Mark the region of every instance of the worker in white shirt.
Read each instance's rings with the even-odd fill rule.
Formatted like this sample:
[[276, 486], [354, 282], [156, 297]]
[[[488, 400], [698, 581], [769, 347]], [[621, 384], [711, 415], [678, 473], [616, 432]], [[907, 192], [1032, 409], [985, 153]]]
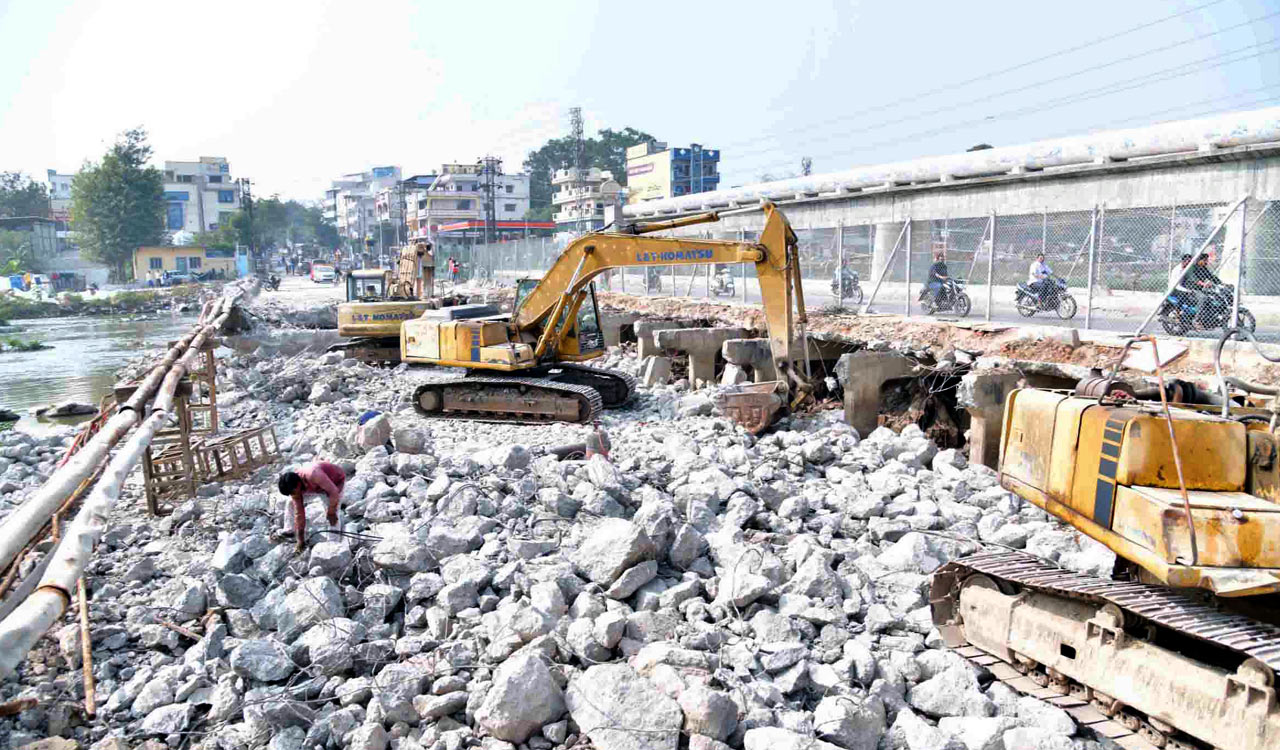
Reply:
[[1045, 292], [1049, 290], [1049, 281], [1052, 275], [1052, 271], [1045, 261], [1045, 255], [1042, 253], [1037, 255], [1035, 261], [1030, 265], [1028, 277], [1028, 286], [1035, 293], [1039, 299], [1043, 300]]

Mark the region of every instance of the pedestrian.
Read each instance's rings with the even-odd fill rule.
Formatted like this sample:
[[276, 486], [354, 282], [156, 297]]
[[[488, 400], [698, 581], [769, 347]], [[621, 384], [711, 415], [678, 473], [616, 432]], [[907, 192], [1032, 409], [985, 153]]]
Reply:
[[304, 466], [297, 471], [287, 471], [281, 474], [278, 480], [278, 488], [281, 494], [290, 497], [294, 516], [294, 532], [297, 538], [296, 551], [300, 553], [306, 545], [306, 518], [304, 499], [306, 495], [322, 494], [328, 497], [327, 519], [331, 527], [337, 527], [339, 522], [338, 513], [340, 499], [346, 477], [345, 471], [335, 464], [322, 461], [316, 461]]

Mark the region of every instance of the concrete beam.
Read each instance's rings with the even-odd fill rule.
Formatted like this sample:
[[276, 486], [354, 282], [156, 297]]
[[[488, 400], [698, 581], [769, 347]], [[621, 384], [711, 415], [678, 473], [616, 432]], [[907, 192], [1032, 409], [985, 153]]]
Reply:
[[689, 378], [691, 387], [695, 388], [714, 383], [715, 377], [715, 358], [726, 340], [743, 338], [746, 330], [739, 328], [687, 328], [659, 330], [654, 335], [655, 340], [660, 349], [687, 352], [689, 359]]
[[601, 327], [606, 347], [621, 345], [621, 330], [624, 326], [631, 325], [639, 321], [642, 316], [635, 312], [612, 311], [601, 313]]
[[638, 343], [638, 357], [643, 358], [660, 354], [661, 347], [657, 345], [654, 335], [657, 331], [686, 328], [686, 324], [679, 321], [664, 319], [657, 320], [638, 320], [633, 324]]
[[998, 469], [1001, 431], [1003, 423], [1005, 401], [1008, 393], [1015, 389], [1022, 378], [1021, 373], [1011, 370], [990, 370], [970, 373], [962, 377], [958, 394], [958, 404], [968, 410], [971, 420], [969, 433], [969, 461]]
[[853, 426], [864, 438], [878, 426], [881, 388], [886, 381], [911, 376], [913, 364], [897, 352], [863, 350], [842, 355], [837, 363], [836, 371], [844, 386], [844, 405], [846, 422]]
[[722, 345], [721, 354], [727, 362], [742, 368], [749, 368], [755, 383], [778, 380], [778, 376], [768, 339], [759, 338], [753, 339], [738, 338], [725, 340]]

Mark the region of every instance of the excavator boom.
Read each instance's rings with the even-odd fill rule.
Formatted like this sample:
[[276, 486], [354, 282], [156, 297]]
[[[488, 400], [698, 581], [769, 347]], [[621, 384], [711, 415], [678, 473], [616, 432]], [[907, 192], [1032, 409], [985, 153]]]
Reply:
[[[455, 383], [434, 382], [419, 389], [418, 410], [425, 415], [529, 421], [553, 420], [590, 421], [599, 402], [605, 407], [626, 403], [635, 385], [622, 382], [622, 376], [573, 364], [603, 355], [601, 340], [582, 331], [587, 310], [598, 334], [598, 317], [592, 284], [594, 278], [611, 269], [635, 267], [753, 263], [759, 280], [771, 351], [780, 379], [772, 384], [757, 384], [721, 397], [722, 408], [755, 431], [765, 428], [779, 412], [809, 392], [807, 362], [803, 373], [793, 365], [804, 352], [805, 323], [796, 237], [784, 215], [771, 204], [765, 204], [765, 226], [757, 243], [648, 236], [651, 232], [718, 220], [714, 213], [626, 227], [623, 233], [591, 232], [571, 243], [530, 291], [518, 298], [511, 319], [500, 319], [489, 310], [460, 311], [467, 319], [425, 313], [421, 318], [405, 322], [401, 329], [401, 358], [407, 362], [461, 367], [520, 378], [519, 387], [497, 388], [498, 383], [469, 378]], [[568, 392], [566, 385], [597, 391], [602, 398], [593, 401], [580, 392]], [[548, 372], [559, 378], [553, 388]]]
[[[611, 269], [656, 266], [753, 263], [761, 289], [765, 317], [774, 361], [780, 372], [790, 372], [798, 351], [803, 353], [803, 325], [805, 318], [800, 279], [796, 237], [784, 215], [770, 203], [764, 207], [766, 222], [758, 243], [647, 236], [631, 234], [597, 233], [586, 235], [570, 244], [525, 299], [513, 316], [512, 325], [518, 331], [545, 331], [547, 320], [558, 320], [561, 312], [599, 275]], [[717, 219], [717, 214], [705, 214], [681, 223], [679, 219], [650, 226], [641, 225], [636, 231], [655, 231]]]

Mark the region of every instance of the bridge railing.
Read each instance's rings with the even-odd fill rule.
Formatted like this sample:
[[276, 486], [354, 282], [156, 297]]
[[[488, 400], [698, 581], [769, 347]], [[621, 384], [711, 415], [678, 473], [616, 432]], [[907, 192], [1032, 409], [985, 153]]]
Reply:
[[[1260, 338], [1280, 341], [1280, 205], [1250, 199], [1245, 210], [1214, 231], [1234, 203], [1193, 203], [1112, 210], [1101, 204], [1083, 211], [911, 217], [910, 237], [893, 257], [871, 308], [879, 312], [925, 314], [917, 299], [937, 251], [944, 253], [949, 275], [966, 278], [972, 305], [969, 319], [1130, 332], [1161, 300], [1182, 255], [1195, 253], [1206, 241], [1210, 266], [1224, 282], [1234, 283], [1243, 256], [1241, 304], [1255, 317]], [[869, 296], [883, 267], [874, 250], [892, 248], [897, 237], [876, 238], [886, 225], [859, 224], [797, 228], [807, 305], [813, 310], [843, 308], [852, 313], [862, 308], [868, 300], [843, 297], [832, 282], [839, 267], [858, 273], [863, 297]], [[436, 253], [442, 279], [446, 257], [453, 255], [463, 263], [463, 279], [488, 279], [503, 285], [525, 276], [538, 276], [551, 265], [565, 244], [552, 238], [529, 238], [505, 243], [445, 246]], [[710, 267], [661, 268], [657, 287], [646, 283], [643, 270], [616, 271], [600, 280], [600, 286], [614, 291], [701, 299], [717, 297]], [[1028, 279], [1030, 265], [1042, 252], [1054, 274], [1065, 279], [1076, 309], [1072, 317], [1062, 319], [1055, 310], [1018, 310], [1017, 287]], [[732, 299], [752, 303], [760, 299], [753, 272], [742, 266], [731, 269], [735, 281]], [[711, 224], [708, 229], [696, 228], [693, 237], [755, 240], [752, 230], [722, 230]]]

